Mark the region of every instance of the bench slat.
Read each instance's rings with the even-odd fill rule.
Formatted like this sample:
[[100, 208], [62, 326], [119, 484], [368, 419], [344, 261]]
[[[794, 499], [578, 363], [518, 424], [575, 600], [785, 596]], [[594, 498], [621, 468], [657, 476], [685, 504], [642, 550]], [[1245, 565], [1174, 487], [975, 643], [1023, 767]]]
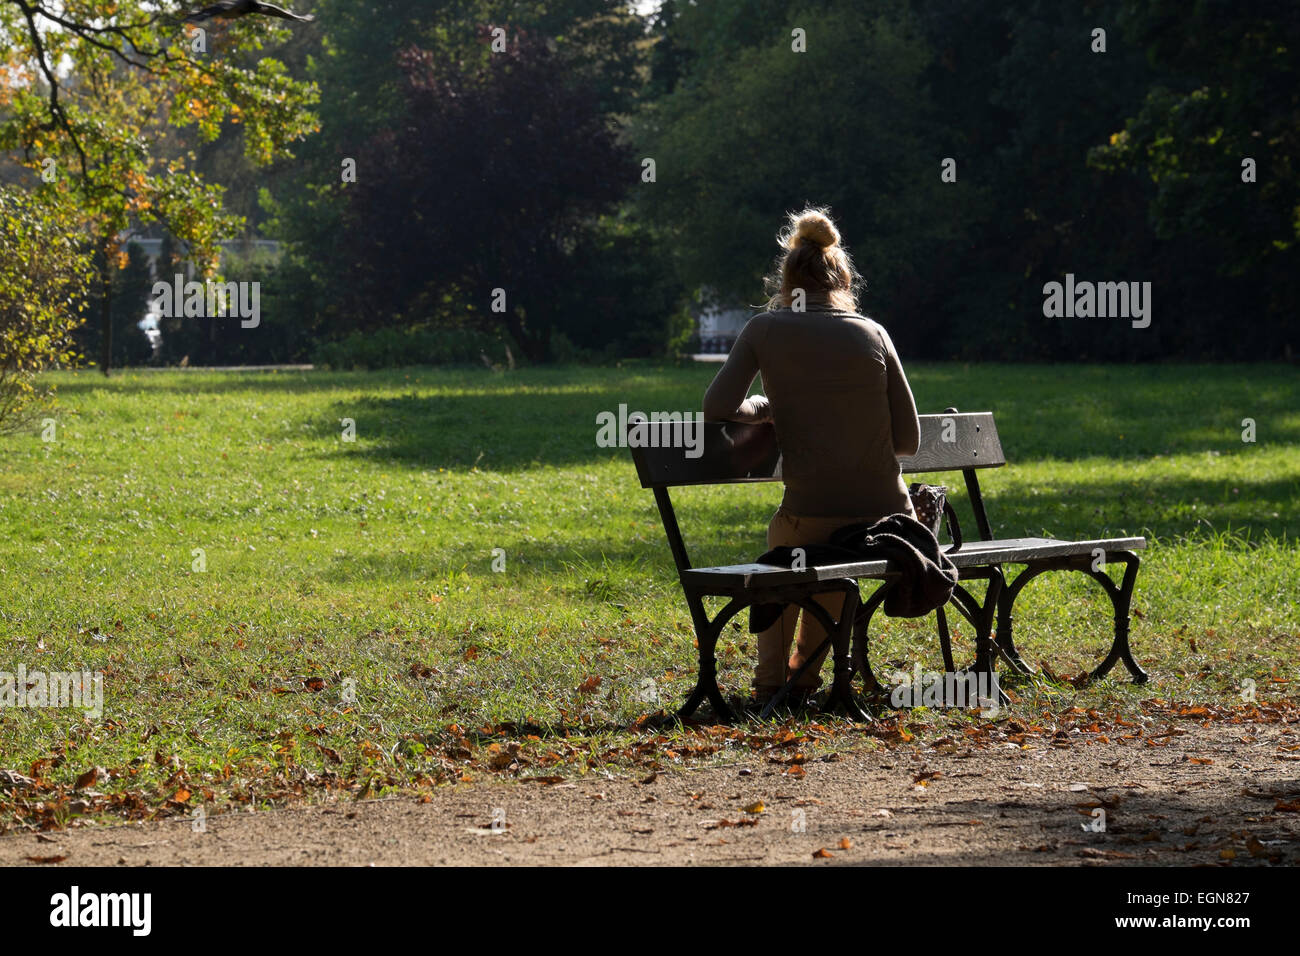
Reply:
[[991, 411], [971, 413], [951, 413], [919, 416], [921, 429], [919, 447], [916, 454], [898, 460], [903, 474], [1004, 466], [1006, 462]]
[[[876, 561], [810, 567], [799, 571], [775, 565], [753, 563], [692, 569], [682, 573], [682, 580], [696, 586], [730, 588], [746, 587], [755, 588], [773, 587], [843, 578], [880, 578], [899, 573], [901, 569], [895, 562]], [[957, 568], [971, 568], [1003, 563], [1014, 564], [1054, 558], [1090, 555], [1096, 547], [1108, 552], [1139, 550], [1146, 548], [1146, 541], [1142, 536], [1074, 541], [1040, 538], [1023, 538], [968, 542], [958, 552], [948, 552], [947, 556]]]
[[[628, 428], [627, 440], [643, 488], [774, 481], [782, 479], [781, 456], [774, 426], [716, 422], [705, 422], [700, 426], [678, 422], [654, 422]], [[921, 439], [917, 454], [898, 460], [903, 474], [1005, 466], [1006, 462], [991, 412], [920, 415]]]
[[[701, 436], [696, 433], [697, 426], [678, 423], [658, 423], [641, 425], [634, 438], [629, 427], [629, 446], [642, 487], [698, 485], [774, 481], [781, 480], [781, 453], [777, 443], [775, 429], [771, 424], [753, 425], [735, 423], [703, 422]], [[648, 442], [647, 446], [634, 445], [633, 440]], [[698, 451], [698, 457], [688, 457]]]
[[864, 578], [881, 577], [891, 572], [890, 562], [883, 560], [810, 567], [798, 571], [776, 565], [748, 564], [691, 569], [682, 574], [683, 581], [700, 586], [743, 587], [763, 588], [845, 578]]
[[1040, 538], [996, 539], [988, 541], [966, 541], [959, 551], [947, 555], [958, 568], [1000, 563], [1014, 564], [1050, 558], [1089, 555], [1097, 548], [1107, 552], [1113, 552], [1145, 549], [1146, 541], [1142, 536], [1074, 541]]

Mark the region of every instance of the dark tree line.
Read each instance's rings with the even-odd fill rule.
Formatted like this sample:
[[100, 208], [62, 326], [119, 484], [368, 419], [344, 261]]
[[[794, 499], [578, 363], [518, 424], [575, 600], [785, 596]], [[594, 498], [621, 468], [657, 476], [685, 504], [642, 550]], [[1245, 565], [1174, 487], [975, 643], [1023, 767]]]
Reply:
[[[579, 349], [623, 355], [661, 353], [682, 342], [686, 308], [708, 289], [737, 306], [758, 304], [783, 211], [807, 202], [831, 204], [868, 287], [861, 308], [886, 323], [909, 356], [993, 360], [1281, 358], [1296, 346], [1300, 263], [1300, 87], [1296, 75], [1300, 5], [1274, 0], [1245, 4], [1220, 0], [875, 0], [733, 0], [711, 4], [668, 0], [650, 22], [629, 14], [621, 0], [561, 0], [550, 2], [319, 0], [322, 49], [296, 51], [321, 89], [321, 127], [261, 196], [269, 231], [290, 243], [290, 255], [275, 275], [279, 305], [301, 358], [316, 340], [384, 328], [489, 331], [535, 361]], [[1136, 330], [1123, 320], [1045, 318], [1043, 286], [1069, 273], [1085, 280], [1151, 282], [1152, 324]], [[954, 160], [955, 182], [940, 180], [945, 158]], [[355, 183], [340, 176], [347, 158], [356, 161]], [[1252, 159], [1255, 182], [1242, 182], [1246, 158]], [[793, 52], [794, 31], [802, 31], [806, 51]]]

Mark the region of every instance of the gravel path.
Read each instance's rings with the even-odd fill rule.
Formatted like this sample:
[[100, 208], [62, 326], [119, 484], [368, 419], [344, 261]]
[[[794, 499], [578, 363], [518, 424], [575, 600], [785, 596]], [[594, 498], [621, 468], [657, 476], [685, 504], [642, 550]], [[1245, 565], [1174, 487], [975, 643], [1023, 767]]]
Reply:
[[341, 801], [287, 810], [227, 813], [209, 817], [201, 833], [186, 819], [0, 836], [0, 865], [484, 865], [833, 864], [1154, 865], [1272, 865], [1300, 863], [1300, 749], [1300, 731], [1291, 726], [1223, 723], [1197, 726], [1158, 743], [968, 747], [959, 742], [926, 748], [908, 746], [834, 755], [807, 762], [802, 778], [757, 757], [723, 766], [615, 778], [592, 776], [554, 784], [486, 781], [443, 786], [425, 795], [366, 801]]

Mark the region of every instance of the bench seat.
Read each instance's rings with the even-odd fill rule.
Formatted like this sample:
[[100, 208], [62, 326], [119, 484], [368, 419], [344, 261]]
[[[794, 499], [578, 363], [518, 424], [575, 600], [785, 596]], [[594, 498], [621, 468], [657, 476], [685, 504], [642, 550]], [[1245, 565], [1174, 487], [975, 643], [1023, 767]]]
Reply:
[[[722, 594], [735, 589], [759, 589], [843, 578], [886, 578], [899, 570], [886, 560], [872, 561], [810, 567], [797, 571], [782, 566], [751, 563], [690, 569], [681, 573], [682, 580], [706, 591], [715, 588]], [[1045, 538], [1019, 538], [967, 541], [959, 551], [944, 551], [958, 569], [982, 567], [992, 564], [1016, 564], [1058, 558], [1091, 556], [1096, 549], [1109, 553], [1142, 549], [1147, 545], [1141, 536], [1073, 541]]]

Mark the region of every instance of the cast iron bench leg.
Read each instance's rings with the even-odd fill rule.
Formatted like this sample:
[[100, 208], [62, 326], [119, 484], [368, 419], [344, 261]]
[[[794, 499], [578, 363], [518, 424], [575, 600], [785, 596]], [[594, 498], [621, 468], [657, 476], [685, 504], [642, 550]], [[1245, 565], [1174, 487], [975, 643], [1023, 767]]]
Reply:
[[748, 599], [737, 597], [732, 599], [710, 623], [704, 609], [701, 596], [696, 595], [690, 603], [699, 647], [699, 668], [696, 686], [677, 713], [679, 718], [689, 718], [706, 697], [711, 703], [719, 720], [728, 723], [734, 720], [734, 714], [724, 700], [716, 679], [716, 644], [723, 628], [730, 619], [749, 603]]
[[882, 583], [862, 605], [854, 621], [853, 642], [853, 657], [856, 671], [862, 675], [864, 693], [870, 697], [881, 697], [887, 694], [888, 688], [881, 684], [874, 674], [869, 661], [869, 627], [871, 618], [882, 603], [890, 587], [894, 585], [896, 579], [891, 579]]
[[[996, 679], [994, 665], [1001, 648], [994, 636], [994, 620], [1005, 582], [1000, 567], [995, 565], [987, 569], [988, 586], [982, 603], [961, 584], [954, 586], [953, 600], [956, 607], [970, 623], [975, 632], [975, 662], [970, 669], [977, 675], [986, 675], [991, 687]], [[998, 692], [999, 706], [1009, 703], [1009, 698], [999, 687]], [[945, 654], [945, 664], [953, 674], [950, 648]], [[942, 618], [942, 623], [946, 626], [946, 618]], [[945, 636], [941, 631], [942, 643]]]
[[998, 641], [1005, 650], [1014, 650], [1011, 638], [1013, 605], [1020, 592], [1029, 581], [1046, 572], [1054, 570], [1075, 570], [1086, 574], [1098, 582], [1111, 600], [1114, 612], [1114, 632], [1112, 645], [1105, 659], [1088, 677], [1089, 682], [1102, 678], [1119, 662], [1123, 661], [1136, 683], [1145, 683], [1149, 678], [1133, 657], [1129, 642], [1129, 633], [1131, 601], [1141, 560], [1133, 551], [1107, 553], [1106, 562], [1125, 563], [1125, 573], [1119, 586], [1106, 572], [1092, 569], [1090, 557], [1032, 564], [1019, 574], [1003, 593], [998, 606]]
[[854, 671], [851, 645], [853, 632], [861, 600], [855, 583], [852, 590], [848, 591], [840, 620], [833, 631], [828, 632], [834, 636], [834, 662], [832, 687], [822, 707], [822, 713], [832, 713], [837, 707], [842, 709], [848, 717], [856, 722], [868, 722], [873, 718], [857, 704], [852, 691], [852, 678]]
[[1125, 571], [1121, 584], [1117, 587], [1110, 576], [1101, 571], [1093, 571], [1090, 565], [1086, 572], [1100, 582], [1111, 599], [1114, 611], [1114, 636], [1111, 648], [1105, 660], [1089, 676], [1090, 681], [1102, 678], [1121, 659], [1133, 677], [1135, 683], [1145, 683], [1150, 677], [1137, 663], [1132, 654], [1129, 642], [1129, 635], [1131, 600], [1140, 564], [1138, 556], [1132, 552], [1118, 552], [1106, 556], [1108, 562], [1115, 559], [1126, 564]]

